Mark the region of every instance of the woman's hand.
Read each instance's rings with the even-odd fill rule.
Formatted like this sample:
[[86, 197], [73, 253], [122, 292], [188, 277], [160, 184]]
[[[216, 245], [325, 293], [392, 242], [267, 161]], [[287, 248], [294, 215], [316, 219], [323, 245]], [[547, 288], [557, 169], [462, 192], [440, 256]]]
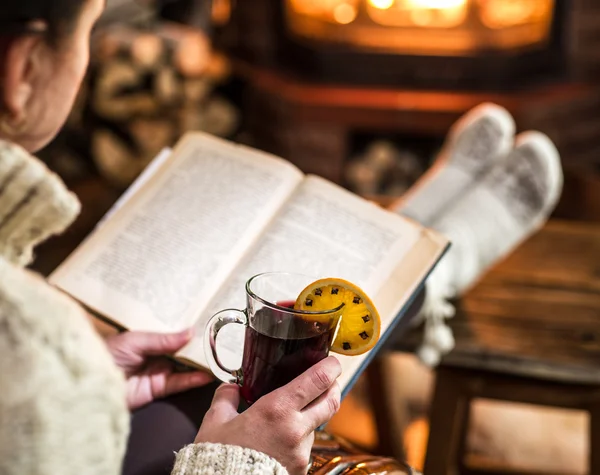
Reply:
[[134, 332], [128, 332], [106, 338], [106, 342], [115, 362], [125, 373], [127, 380], [127, 399], [130, 410], [136, 409], [157, 399], [205, 385], [213, 381], [213, 376], [203, 372], [196, 372], [176, 373], [172, 362], [161, 356], [174, 354], [189, 342], [193, 335], [193, 331], [188, 330], [183, 332], [174, 334], [165, 334]]
[[336, 381], [341, 373], [341, 366], [334, 357], [328, 357], [285, 386], [276, 390], [260, 399], [244, 413], [238, 414], [237, 409], [240, 401], [239, 388], [234, 385], [221, 385], [215, 394], [211, 408], [207, 413], [196, 439], [196, 443], [206, 442], [240, 446], [267, 454], [281, 463], [291, 475], [305, 475], [309, 462], [311, 449], [314, 441], [314, 430], [330, 420], [340, 407], [340, 388]]

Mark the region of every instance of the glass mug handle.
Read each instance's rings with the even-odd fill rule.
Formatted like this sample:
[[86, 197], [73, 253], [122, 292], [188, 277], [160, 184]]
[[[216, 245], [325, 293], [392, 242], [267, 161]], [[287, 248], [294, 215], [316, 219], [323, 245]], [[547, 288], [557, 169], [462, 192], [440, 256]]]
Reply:
[[238, 324], [246, 326], [248, 322], [245, 312], [234, 309], [228, 309], [219, 312], [211, 317], [205, 328], [204, 341], [205, 355], [210, 369], [217, 378], [223, 382], [227, 383], [242, 384], [242, 373], [241, 368], [234, 370], [227, 368], [221, 361], [218, 355], [216, 344], [217, 335], [222, 328], [229, 324]]

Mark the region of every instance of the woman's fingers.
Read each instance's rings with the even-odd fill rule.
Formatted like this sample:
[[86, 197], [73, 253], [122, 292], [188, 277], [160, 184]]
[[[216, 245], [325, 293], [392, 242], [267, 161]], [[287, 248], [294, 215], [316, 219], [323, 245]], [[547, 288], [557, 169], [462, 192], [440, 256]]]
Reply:
[[338, 383], [336, 382], [327, 391], [302, 410], [302, 414], [308, 426], [308, 430], [312, 432], [313, 431], [322, 425], [326, 423], [337, 413], [340, 408], [341, 400], [341, 391]]

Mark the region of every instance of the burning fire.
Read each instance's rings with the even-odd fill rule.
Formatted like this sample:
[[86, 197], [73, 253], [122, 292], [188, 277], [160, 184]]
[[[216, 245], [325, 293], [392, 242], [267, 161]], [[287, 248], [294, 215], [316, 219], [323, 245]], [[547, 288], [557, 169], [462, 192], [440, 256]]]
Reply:
[[[511, 48], [538, 44], [548, 38], [553, 14], [555, 0], [286, 0], [288, 20], [293, 30], [303, 36], [379, 48], [413, 50], [423, 53], [430, 49], [432, 54], [443, 54], [445, 49], [451, 55], [480, 47], [497, 48]], [[437, 40], [430, 34], [425, 38], [426, 29], [439, 31]]]
[[415, 26], [441, 28], [446, 28], [456, 26], [464, 22], [468, 12], [468, 0], [368, 0], [368, 13], [372, 20], [382, 25], [391, 26]]
[[[455, 8], [459, 7], [463, 7], [467, 4], [467, 0], [405, 0], [407, 5], [412, 8], [442, 9]], [[393, 5], [394, 1], [391, 2]]]
[[369, 2], [373, 7], [384, 10], [389, 8], [394, 5], [394, 0], [370, 0], [370, 2]]

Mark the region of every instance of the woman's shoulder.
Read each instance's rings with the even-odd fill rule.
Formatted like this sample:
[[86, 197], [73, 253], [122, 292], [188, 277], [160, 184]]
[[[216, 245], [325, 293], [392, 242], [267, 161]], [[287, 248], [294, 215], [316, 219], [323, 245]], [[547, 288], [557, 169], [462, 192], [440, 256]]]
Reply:
[[23, 265], [31, 260], [33, 247], [53, 235], [62, 233], [73, 221], [79, 213], [80, 205], [76, 196], [68, 190], [60, 177], [47, 168], [45, 164], [16, 144], [0, 140], [0, 213], [0, 255], [12, 262]]

